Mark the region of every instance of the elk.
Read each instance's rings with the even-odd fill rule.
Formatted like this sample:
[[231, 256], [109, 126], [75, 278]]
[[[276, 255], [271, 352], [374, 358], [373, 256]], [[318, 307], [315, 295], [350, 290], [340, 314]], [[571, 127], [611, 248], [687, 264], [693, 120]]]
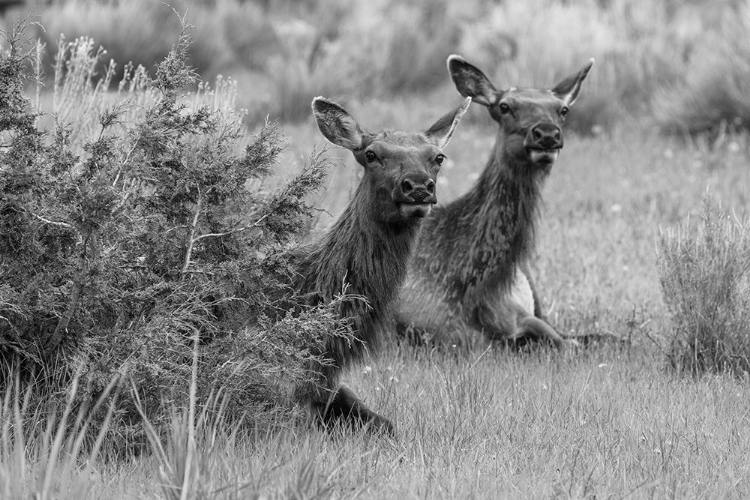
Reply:
[[308, 366], [316, 379], [295, 389], [295, 394], [299, 402], [309, 405], [313, 416], [326, 427], [342, 421], [357, 427], [368, 426], [371, 430], [395, 433], [393, 424], [367, 407], [348, 387], [339, 383], [342, 370], [362, 357], [366, 350], [378, 347], [407, 271], [407, 263], [417, 239], [423, 221], [436, 202], [436, 177], [445, 156], [442, 152], [471, 101], [468, 97], [458, 108], [442, 117], [425, 132], [383, 131], [375, 134], [364, 132], [350, 114], [339, 105], [320, 96], [312, 101], [313, 116], [323, 136], [333, 144], [350, 150], [365, 172], [352, 199], [332, 228], [318, 241], [296, 251], [294, 290], [301, 295], [314, 295], [314, 302], [331, 301], [346, 284], [348, 292], [367, 299], [345, 302], [340, 311], [341, 317], [349, 320], [356, 338], [354, 343], [333, 335], [326, 339], [323, 352], [317, 353], [330, 363]]
[[449, 204], [436, 208], [426, 221], [402, 293], [396, 323], [398, 331], [413, 341], [456, 342], [473, 343], [480, 333], [487, 340], [519, 345], [534, 341], [550, 343], [557, 347], [577, 344], [577, 340], [561, 335], [547, 322], [530, 278], [528, 264], [533, 247], [542, 188], [563, 145], [563, 124], [569, 109], [577, 99], [582, 84], [593, 64], [593, 59], [578, 72], [564, 79], [550, 90], [514, 87], [498, 91], [485, 74], [460, 56], [452, 54], [447, 61], [449, 73], [460, 94], [488, 108], [489, 114], [499, 126], [496, 141], [485, 168], [470, 191]]

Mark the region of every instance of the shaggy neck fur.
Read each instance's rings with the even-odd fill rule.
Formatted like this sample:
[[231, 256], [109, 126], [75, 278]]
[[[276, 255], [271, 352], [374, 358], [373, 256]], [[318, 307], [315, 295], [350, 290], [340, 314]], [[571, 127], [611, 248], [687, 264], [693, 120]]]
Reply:
[[320, 242], [309, 247], [301, 267], [303, 282], [298, 284], [297, 290], [302, 293], [318, 292], [321, 300], [330, 301], [336, 294], [341, 293], [344, 284], [348, 285], [347, 293], [364, 296], [368, 303], [356, 299], [345, 303], [341, 312], [342, 317], [351, 317], [355, 335], [360, 341], [351, 345], [335, 337], [330, 338], [326, 349], [338, 367], [343, 368], [348, 362], [360, 358], [367, 347], [377, 346], [385, 322], [391, 311], [396, 295], [406, 276], [408, 260], [421, 225], [421, 219], [413, 219], [396, 223], [377, 222], [377, 208], [367, 185], [367, 180], [363, 179], [351, 202], [334, 226]]
[[535, 226], [543, 182], [551, 167], [540, 167], [512, 157], [505, 151], [505, 135], [501, 129], [490, 158], [478, 181], [470, 191], [445, 207], [438, 207], [425, 224], [415, 264], [440, 277], [444, 286], [454, 300], [464, 296], [479, 298], [490, 290], [508, 290], [512, 284], [516, 266], [527, 259], [533, 248]]

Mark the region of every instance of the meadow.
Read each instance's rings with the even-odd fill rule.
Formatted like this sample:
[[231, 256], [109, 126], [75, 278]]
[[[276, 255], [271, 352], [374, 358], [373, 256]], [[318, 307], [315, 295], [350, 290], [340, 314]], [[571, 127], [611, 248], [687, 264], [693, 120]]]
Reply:
[[[700, 241], [700, 222], [718, 212], [721, 223], [739, 228], [738, 245], [743, 251], [750, 203], [750, 140], [744, 128], [750, 63], [736, 33], [750, 21], [750, 3], [726, 2], [721, 9], [704, 9], [696, 2], [665, 1], [639, 10], [637, 2], [502, 2], [478, 23], [485, 2], [440, 2], [447, 14], [431, 12], [426, 1], [396, 12], [395, 25], [379, 31], [367, 27], [388, 17], [392, 2], [367, 2], [347, 10], [342, 1], [333, 3], [352, 23], [335, 29], [318, 2], [306, 7], [294, 2], [223, 2], [194, 3], [194, 51], [191, 61], [208, 82], [218, 73], [237, 75], [236, 95], [214, 106], [249, 108], [243, 119], [248, 132], [259, 131], [266, 115], [281, 120], [285, 144], [269, 177], [250, 185], [261, 194], [281, 188], [310, 162], [310, 152], [325, 145], [308, 111], [311, 97], [321, 94], [340, 101], [369, 129], [419, 130], [462, 101], [445, 72], [445, 52], [457, 52], [491, 70], [498, 85], [549, 86], [593, 57], [598, 59], [573, 110], [565, 146], [546, 183], [532, 271], [551, 324], [568, 334], [609, 333], [627, 341], [562, 352], [542, 347], [521, 353], [500, 348], [422, 349], [390, 343], [343, 378], [374, 409], [397, 423], [397, 438], [339, 429], [327, 433], [311, 425], [299, 407], [273, 414], [254, 426], [252, 409], [240, 422], [217, 396], [170, 406], [141, 453], [130, 454], [111, 444], [105, 429], [92, 437], [64, 424], [44, 406], [29, 408], [7, 382], [0, 417], [0, 495], [4, 498], [285, 498], [747, 498], [750, 494], [750, 389], [747, 371], [723, 369], [694, 370], [675, 353], [694, 352], [676, 345], [678, 321], [691, 313], [670, 307], [664, 284], [672, 271], [665, 266], [667, 242]], [[445, 151], [447, 158], [438, 180], [439, 203], [447, 203], [468, 190], [484, 166], [497, 131], [483, 107], [472, 105]], [[316, 238], [341, 212], [356, 188], [360, 169], [348, 151], [328, 148], [323, 154], [330, 159], [322, 187], [308, 198], [317, 210], [301, 240]], [[120, 18], [149, 30], [127, 3], [91, 3], [89, 14], [81, 13], [80, 2], [52, 2], [46, 38], [54, 41], [59, 30], [86, 35], [85, 19]], [[283, 17], [287, 34], [301, 13], [319, 21], [325, 47], [314, 67], [308, 52], [278, 48], [265, 33]], [[236, 54], [209, 44], [212, 23], [249, 12], [252, 30], [236, 28], [236, 51], [253, 49], [254, 57], [240, 64]], [[66, 118], [72, 122], [72, 148], [82, 150], [83, 137], [97, 133], [96, 106], [73, 106]], [[431, 37], [419, 31], [401, 32], [416, 11], [447, 31]], [[515, 60], [496, 55], [508, 47], [489, 44], [500, 30], [519, 44]], [[743, 263], [738, 286], [727, 293], [726, 303], [748, 306]], [[363, 59], [354, 56], [383, 42], [390, 48]], [[112, 34], [115, 53], [136, 37]], [[42, 92], [39, 106], [49, 118], [52, 97]], [[267, 46], [277, 47], [269, 61], [261, 60]], [[547, 31], [568, 42], [550, 45]], [[463, 23], [477, 29], [449, 33]], [[727, 335], [745, 338], [747, 331], [739, 328]], [[208, 46], [225, 57], [205, 56]], [[200, 16], [213, 5], [216, 17]], [[735, 357], [747, 359], [748, 351], [736, 350]], [[237, 150], [253, 140], [243, 135]], [[723, 245], [725, 263], [734, 255]], [[700, 296], [700, 285], [685, 291]], [[34, 103], [34, 86], [25, 91]], [[706, 261], [705, 270], [722, 264]]]

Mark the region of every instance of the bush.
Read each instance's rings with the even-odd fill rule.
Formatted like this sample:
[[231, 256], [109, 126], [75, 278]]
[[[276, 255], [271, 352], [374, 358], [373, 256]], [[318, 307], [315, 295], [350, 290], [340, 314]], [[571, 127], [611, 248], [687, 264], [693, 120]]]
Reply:
[[661, 239], [659, 265], [660, 277], [665, 301], [671, 314], [674, 327], [669, 336], [668, 359], [672, 367], [691, 374], [726, 371], [741, 375], [750, 371], [750, 252], [750, 223], [730, 216], [705, 197], [701, 222], [697, 227], [689, 221], [673, 231], [666, 232]]
[[[327, 335], [348, 335], [348, 325], [335, 314], [345, 296], [316, 307], [299, 307], [284, 286], [290, 272], [288, 249], [306, 228], [311, 213], [304, 198], [321, 185], [328, 162], [317, 152], [302, 172], [276, 192], [246, 189], [249, 181], [269, 177], [283, 146], [279, 128], [268, 122], [239, 154], [240, 144], [247, 140], [242, 115], [233, 108], [236, 88], [231, 81], [219, 80], [213, 90], [202, 84], [196, 94], [184, 95], [182, 89], [195, 87], [197, 77], [186, 64], [188, 47], [185, 25], [179, 39], [152, 79], [143, 68], [129, 68], [117, 94], [105, 92], [111, 72], [93, 84], [99, 54], [90, 39], [75, 40], [58, 52], [53, 123], [48, 130], [23, 93], [23, 82], [32, 54], [22, 52], [22, 30], [6, 34], [10, 48], [0, 57], [0, 100], [10, 105], [0, 108], [0, 271], [0, 358], [5, 366], [18, 366], [23, 373], [43, 373], [47, 391], [62, 391], [74, 372], [81, 375], [77, 398], [84, 403], [101, 393], [115, 374], [141, 391], [142, 411], [158, 422], [166, 404], [170, 408], [184, 404], [193, 369], [199, 370], [197, 396], [205, 398], [220, 385], [232, 399], [231, 414], [288, 402], [285, 388], [309, 377], [303, 366]], [[124, 397], [116, 417], [123, 423], [140, 417], [134, 399]]]
[[692, 134], [707, 132], [715, 132], [724, 127], [736, 130], [750, 129], [750, 50], [746, 43], [746, 27], [740, 34], [730, 35], [714, 42], [702, 45], [691, 59], [686, 72], [685, 80], [674, 86], [657, 93], [653, 104], [655, 119], [662, 130], [667, 133]]

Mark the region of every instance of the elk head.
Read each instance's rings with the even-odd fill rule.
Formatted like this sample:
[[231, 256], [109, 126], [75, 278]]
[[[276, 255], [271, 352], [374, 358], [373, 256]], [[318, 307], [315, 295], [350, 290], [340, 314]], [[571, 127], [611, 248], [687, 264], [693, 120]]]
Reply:
[[358, 190], [356, 196], [370, 196], [372, 215], [377, 220], [388, 223], [396, 223], [426, 217], [437, 200], [436, 193], [436, 176], [445, 158], [442, 150], [448, 143], [458, 123], [472, 101], [468, 97], [458, 108], [444, 116], [425, 132], [412, 133], [393, 131], [385, 131], [374, 134], [364, 132], [350, 114], [339, 105], [322, 97], [316, 97], [312, 103], [313, 113], [320, 131], [332, 143], [350, 150], [359, 164], [364, 167], [365, 174], [359, 186], [365, 186], [365, 190]]
[[578, 72], [564, 79], [551, 89], [537, 89], [512, 87], [507, 90], [498, 91], [483, 72], [458, 55], [452, 55], [447, 59], [448, 71], [461, 96], [472, 97], [475, 102], [488, 107], [491, 116], [499, 125], [505, 137], [505, 154], [524, 165], [540, 166], [549, 169], [556, 159], [563, 146], [563, 135], [562, 126], [570, 108], [578, 97], [582, 84], [594, 62], [593, 58]]

